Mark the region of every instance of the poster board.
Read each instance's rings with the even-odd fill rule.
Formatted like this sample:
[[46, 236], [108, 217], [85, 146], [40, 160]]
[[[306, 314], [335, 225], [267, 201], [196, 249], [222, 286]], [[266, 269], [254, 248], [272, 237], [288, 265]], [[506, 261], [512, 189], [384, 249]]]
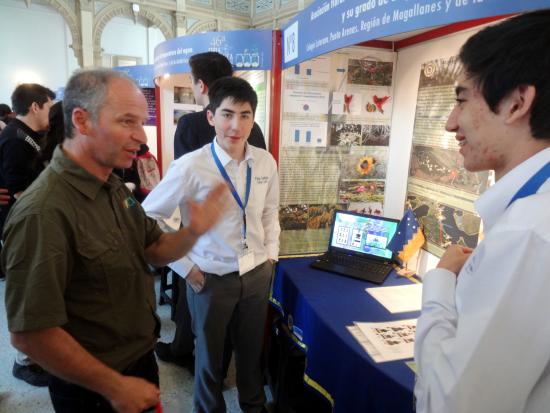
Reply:
[[407, 200], [423, 227], [426, 240], [427, 251], [440, 257], [449, 244], [458, 244], [474, 248], [478, 243], [481, 221], [474, 209], [474, 202], [489, 184], [490, 179], [489, 172], [472, 173], [465, 169], [454, 132], [445, 132], [445, 123], [456, 103], [455, 98], [454, 82], [462, 69], [456, 57], [426, 61], [421, 67], [413, 133], [411, 157], [407, 190]]
[[395, 68], [395, 52], [358, 47], [349, 47], [299, 64], [283, 71], [281, 140], [279, 169], [280, 179], [281, 255], [321, 252], [327, 249], [330, 226], [335, 209], [349, 210], [375, 215], [383, 214], [384, 194], [393, 101], [393, 76]]

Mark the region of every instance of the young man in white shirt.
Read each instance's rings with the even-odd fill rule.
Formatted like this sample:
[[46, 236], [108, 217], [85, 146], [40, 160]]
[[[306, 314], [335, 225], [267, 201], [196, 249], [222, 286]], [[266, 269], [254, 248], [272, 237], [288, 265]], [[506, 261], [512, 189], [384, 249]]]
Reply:
[[485, 238], [474, 250], [455, 245], [449, 247], [436, 268], [424, 276], [422, 314], [418, 321], [415, 356], [419, 372], [415, 390], [418, 412], [547, 412], [550, 405], [550, 270], [550, 179], [550, 23], [550, 9], [518, 16], [483, 30], [471, 37], [461, 49], [460, 58], [465, 69], [456, 82], [457, 103], [447, 122], [446, 129], [455, 134], [468, 171], [494, 170], [496, 183], [478, 199], [475, 206], [483, 221]]
[[210, 231], [201, 237], [187, 257], [171, 264], [172, 268], [185, 277], [188, 285], [187, 294], [194, 332], [196, 336], [194, 404], [196, 413], [226, 412], [222, 392], [222, 358], [226, 334], [230, 335], [234, 347], [240, 407], [245, 412], [263, 412], [265, 400], [260, 364], [263, 336], [273, 264], [278, 256], [280, 229], [278, 219], [279, 189], [276, 162], [267, 151], [246, 144], [253, 125], [257, 101], [256, 93], [246, 81], [239, 78], [227, 77], [217, 80], [209, 89], [210, 104], [207, 115], [216, 132], [215, 141], [174, 161], [160, 184], [150, 193], [143, 206], [150, 216], [159, 219], [168, 219], [178, 206], [185, 226], [188, 214], [186, 203], [191, 199], [201, 200], [214, 185], [225, 180], [233, 195], [223, 219]]

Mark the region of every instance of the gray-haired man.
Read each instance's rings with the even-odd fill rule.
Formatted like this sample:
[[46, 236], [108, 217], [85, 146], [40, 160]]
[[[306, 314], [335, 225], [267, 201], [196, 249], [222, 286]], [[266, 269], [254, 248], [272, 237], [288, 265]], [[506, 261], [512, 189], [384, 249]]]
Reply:
[[[5, 233], [5, 246], [2, 257], [6, 273], [6, 305], [13, 346], [29, 355], [53, 375], [49, 385], [53, 405], [57, 412], [139, 412], [159, 402], [158, 371], [152, 350], [159, 331], [152, 277], [146, 264], [164, 265], [184, 255], [201, 235], [221, 217], [226, 188], [217, 186], [202, 204], [191, 203], [192, 219], [187, 227], [171, 234], [163, 233], [152, 219], [148, 218], [120, 179], [111, 173], [113, 168], [128, 168], [141, 144], [146, 141], [143, 125], [147, 117], [146, 101], [139, 88], [123, 74], [108, 70], [79, 71], [69, 81], [65, 90], [64, 107], [66, 138], [62, 147], [56, 149], [50, 166], [21, 197], [8, 218]], [[27, 243], [32, 233], [32, 247]]]

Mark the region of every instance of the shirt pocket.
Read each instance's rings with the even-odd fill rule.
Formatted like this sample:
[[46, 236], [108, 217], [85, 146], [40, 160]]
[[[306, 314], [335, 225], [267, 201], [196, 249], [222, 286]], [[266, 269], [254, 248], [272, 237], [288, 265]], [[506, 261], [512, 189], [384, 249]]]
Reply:
[[130, 287], [130, 280], [135, 271], [125, 251], [124, 246], [113, 237], [108, 234], [100, 239], [92, 239], [89, 237], [80, 238], [82, 241], [77, 245], [77, 249], [80, 259], [82, 267], [82, 271], [79, 277], [84, 284], [90, 284], [90, 286], [95, 292], [107, 294], [112, 303], [124, 296]]
[[253, 180], [247, 208], [261, 214], [265, 206], [265, 202], [267, 194], [268, 186], [268, 181], [260, 179], [259, 181]]

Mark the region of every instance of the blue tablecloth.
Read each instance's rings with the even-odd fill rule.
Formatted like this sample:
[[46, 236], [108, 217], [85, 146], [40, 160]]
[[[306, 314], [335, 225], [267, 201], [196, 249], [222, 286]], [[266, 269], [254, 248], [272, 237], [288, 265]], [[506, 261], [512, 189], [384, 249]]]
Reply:
[[[270, 299], [273, 305], [280, 311], [293, 334], [293, 340], [304, 350], [306, 357], [305, 382], [318, 391], [332, 403], [334, 413], [375, 412], [399, 413], [413, 411], [414, 373], [403, 360], [379, 363], [375, 363], [347, 329], [354, 321], [373, 322], [391, 321], [419, 317], [419, 312], [391, 314], [364, 290], [377, 285], [310, 268], [310, 264], [314, 258], [293, 258], [281, 260], [278, 265]], [[406, 284], [412, 282], [392, 272], [382, 286]]]

